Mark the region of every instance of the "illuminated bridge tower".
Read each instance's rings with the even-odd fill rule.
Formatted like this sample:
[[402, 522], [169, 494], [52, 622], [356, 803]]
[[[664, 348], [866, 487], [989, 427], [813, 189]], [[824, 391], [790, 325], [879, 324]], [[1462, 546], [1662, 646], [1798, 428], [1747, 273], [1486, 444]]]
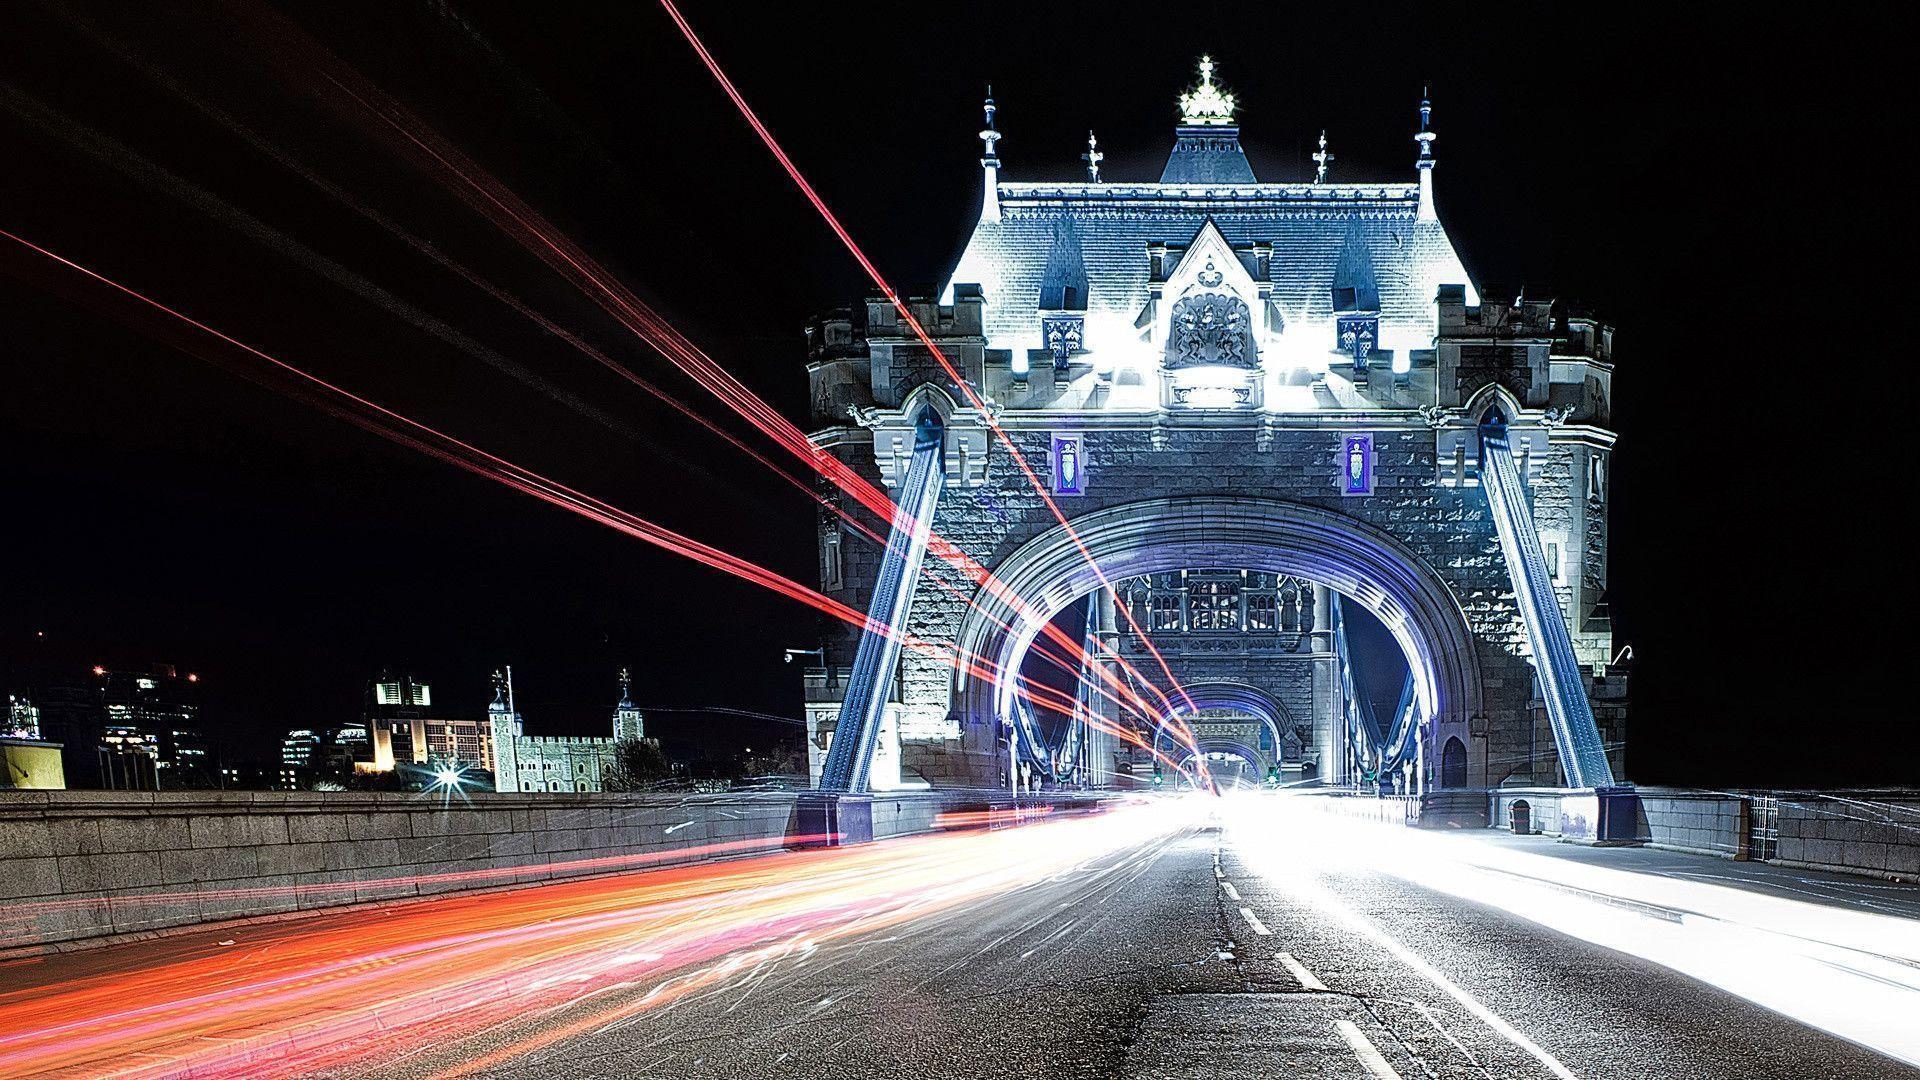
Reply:
[[[933, 550], [892, 608], [912, 633], [978, 658], [972, 671], [912, 651], [856, 674], [859, 634], [842, 630], [808, 680], [815, 775], [826, 765], [851, 682], [872, 708], [872, 786], [1004, 784], [1015, 774], [1119, 785], [1147, 759], [1110, 736], [1021, 702], [1012, 673], [1050, 678], [1032, 643], [1047, 620], [1085, 639], [1112, 681], [1140, 679], [1190, 717], [1207, 752], [1300, 778], [1413, 792], [1472, 818], [1487, 787], [1528, 783], [1606, 786], [1618, 775], [1625, 709], [1606, 610], [1612, 331], [1559, 302], [1476, 288], [1436, 212], [1429, 106], [1422, 101], [1413, 182], [1351, 182], [1308, 165], [1299, 180], [1262, 182], [1242, 152], [1233, 99], [1203, 57], [1197, 83], [1182, 98], [1166, 168], [1150, 183], [1110, 176], [1090, 150], [1085, 178], [1007, 181], [989, 106], [980, 217], [940, 297], [910, 300], [911, 309], [989, 408], [976, 411], [883, 298], [816, 319], [808, 329], [816, 444], [898, 495], [935, 429], [941, 482], [910, 493], [931, 498]], [[868, 611], [886, 563], [879, 545], [823, 514], [819, 573], [827, 594]], [[1082, 710], [1155, 740], [1154, 725], [1096, 693]], [[992, 571], [1005, 588], [988, 591], [936, 555], [944, 540]], [[1061, 525], [991, 430], [1009, 435], [1072, 526]], [[1106, 592], [1080, 546], [1116, 586]]]

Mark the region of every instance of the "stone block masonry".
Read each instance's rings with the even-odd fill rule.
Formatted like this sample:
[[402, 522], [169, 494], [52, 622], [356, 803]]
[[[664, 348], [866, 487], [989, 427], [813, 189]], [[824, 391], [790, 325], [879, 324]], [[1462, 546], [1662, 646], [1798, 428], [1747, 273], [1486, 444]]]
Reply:
[[[1640, 840], [1652, 847], [1802, 868], [1863, 875], [1902, 881], [1920, 881], [1920, 791], [1701, 791], [1665, 788], [1638, 788]], [[1533, 831], [1551, 835], [1559, 833], [1560, 789], [1512, 788], [1492, 792], [1492, 823], [1494, 828], [1511, 829], [1515, 803], [1526, 803]]]
[[[717, 796], [473, 793], [447, 804], [412, 794], [357, 793], [0, 791], [0, 953], [58, 948], [90, 939], [155, 932], [229, 919], [289, 916], [308, 910], [549, 881], [783, 850], [793, 836], [796, 796], [792, 793]], [[872, 814], [875, 839], [931, 831], [944, 811], [993, 805], [1006, 794], [958, 791], [876, 795]]]

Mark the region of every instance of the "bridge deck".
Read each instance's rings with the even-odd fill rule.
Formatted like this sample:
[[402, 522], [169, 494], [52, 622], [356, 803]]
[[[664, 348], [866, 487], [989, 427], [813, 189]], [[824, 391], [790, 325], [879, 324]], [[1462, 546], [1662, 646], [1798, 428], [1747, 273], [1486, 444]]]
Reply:
[[[481, 1074], [544, 1076], [1182, 1077], [1208, 1075], [1549, 1076], [1558, 1063], [1579, 1077], [1919, 1076], [1855, 1044], [1808, 1027], [1732, 993], [1595, 939], [1615, 921], [1649, 939], [1687, 927], [1672, 907], [1626, 898], [1582, 916], [1582, 898], [1558, 893], [1545, 914], [1509, 902], [1529, 872], [1550, 890], [1585, 873], [1617, 875], [1619, 897], [1674, 887], [1711, 890], [1730, 911], [1745, 902], [1807, 906], [1912, 932], [1920, 890], [1655, 851], [1582, 848], [1490, 833], [1441, 835], [1311, 817], [1320, 827], [1351, 830], [1334, 846], [1313, 841], [1314, 831], [1276, 828], [1271, 805], [1253, 804], [1259, 817], [1156, 819], [1152, 809], [1004, 831], [938, 836], [430, 901], [387, 912], [338, 912], [0, 965], [0, 1071], [12, 1076], [133, 1065], [411, 1076], [471, 1068]], [[1866, 1007], [1902, 1019], [1915, 990], [1873, 979], [1864, 954], [1846, 983]], [[1750, 953], [1789, 994], [1800, 984], [1797, 953]], [[1368, 862], [1405, 842], [1435, 854], [1389, 876]], [[1452, 877], [1466, 871], [1495, 875], [1493, 901]]]

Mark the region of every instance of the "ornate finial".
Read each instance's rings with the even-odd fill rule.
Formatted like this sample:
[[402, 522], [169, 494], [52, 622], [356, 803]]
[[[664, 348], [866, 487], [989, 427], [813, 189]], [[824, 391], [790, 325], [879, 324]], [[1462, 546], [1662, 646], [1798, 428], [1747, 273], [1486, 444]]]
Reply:
[[494, 704], [506, 706], [507, 683], [506, 676], [502, 670], [496, 669], [491, 675], [494, 691]]
[[1104, 159], [1105, 155], [1097, 149], [1097, 138], [1091, 129], [1087, 141], [1087, 152], [1080, 157], [1087, 163], [1088, 179], [1090, 183], [1100, 183], [1100, 162]]
[[1431, 146], [1436, 137], [1430, 127], [1431, 102], [1427, 90], [1423, 87], [1423, 96], [1419, 109], [1421, 120], [1421, 130], [1414, 136], [1419, 146], [1419, 156], [1416, 163], [1419, 180], [1419, 200], [1416, 218], [1420, 221], [1438, 221], [1434, 202], [1432, 176], [1434, 161]]
[[1181, 123], [1190, 126], [1228, 126], [1232, 124], [1236, 102], [1233, 95], [1225, 92], [1213, 82], [1214, 63], [1210, 56], [1204, 55], [1199, 60], [1200, 83], [1192, 90], [1180, 96]]
[[624, 666], [619, 669], [617, 678], [620, 684], [621, 692], [620, 701], [625, 704], [630, 699], [630, 670]]
[[1328, 167], [1335, 158], [1327, 149], [1328, 144], [1325, 130], [1323, 128], [1318, 141], [1318, 151], [1310, 157], [1316, 162], [1315, 184], [1320, 184], [1326, 181]]
[[996, 107], [989, 84], [984, 104], [985, 127], [979, 132], [979, 137], [983, 143], [983, 151], [982, 164], [997, 167], [998, 161], [995, 144], [1002, 136], [996, 129], [994, 120]]
[[1433, 159], [1431, 145], [1437, 136], [1431, 130], [1430, 120], [1431, 105], [1427, 90], [1423, 87], [1423, 97], [1419, 109], [1421, 120], [1421, 129], [1415, 137], [1420, 149], [1417, 167], [1423, 169], [1432, 169]]

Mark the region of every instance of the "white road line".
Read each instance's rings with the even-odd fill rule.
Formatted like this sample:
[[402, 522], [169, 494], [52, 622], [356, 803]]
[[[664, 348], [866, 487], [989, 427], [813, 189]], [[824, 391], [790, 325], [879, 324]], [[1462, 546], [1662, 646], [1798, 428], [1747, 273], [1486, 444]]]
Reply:
[[1475, 1068], [1483, 1068], [1476, 1056], [1471, 1052], [1444, 1026], [1440, 1022], [1424, 1004], [1415, 1003], [1415, 1007], [1435, 1030], [1448, 1040], [1469, 1064]]
[[1353, 1022], [1343, 1019], [1335, 1021], [1336, 1028], [1360, 1061], [1377, 1080], [1402, 1080], [1401, 1076], [1385, 1059], [1364, 1033]]
[[1262, 936], [1270, 936], [1271, 932], [1257, 917], [1249, 907], [1242, 906], [1239, 910], [1255, 933]]
[[1276, 957], [1294, 979], [1307, 991], [1325, 992], [1329, 988], [1307, 969], [1289, 952], [1279, 952]]
[[1222, 880], [1221, 884], [1222, 888], [1232, 901], [1238, 902], [1242, 899], [1237, 890], [1231, 882]]
[[1315, 882], [1298, 890], [1336, 920], [1343, 923], [1393, 956], [1408, 968], [1451, 997], [1484, 1024], [1531, 1056], [1560, 1080], [1577, 1080], [1577, 1076], [1553, 1055], [1527, 1037], [1474, 996], [1444, 975], [1439, 970], [1349, 907], [1326, 887]]

